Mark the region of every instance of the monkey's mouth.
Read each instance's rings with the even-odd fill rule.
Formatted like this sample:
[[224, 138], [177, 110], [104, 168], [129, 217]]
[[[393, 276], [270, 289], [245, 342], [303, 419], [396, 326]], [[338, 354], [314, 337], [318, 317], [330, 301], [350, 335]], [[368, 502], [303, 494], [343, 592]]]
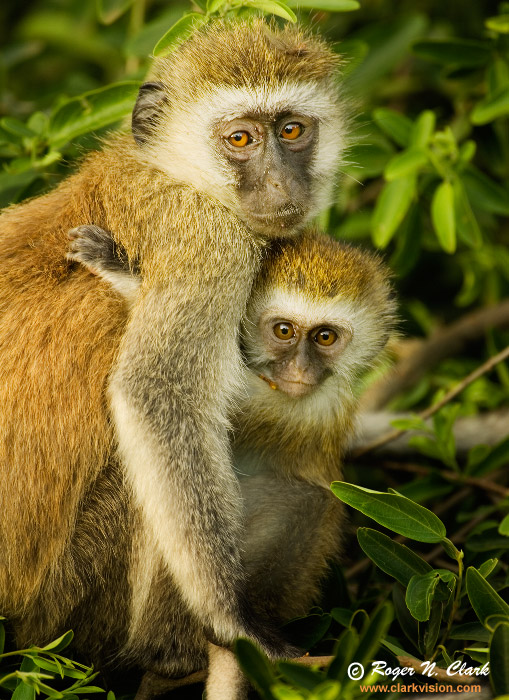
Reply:
[[249, 216], [255, 223], [264, 227], [269, 226], [284, 229], [290, 228], [295, 226], [302, 222], [306, 214], [303, 210], [292, 205], [267, 214], [263, 214], [258, 212], [249, 212]]
[[292, 381], [279, 378], [277, 383], [269, 377], [261, 373], [257, 375], [269, 385], [272, 390], [279, 390], [290, 396], [297, 397], [303, 396], [310, 393], [315, 387], [315, 383], [308, 383], [300, 381]]

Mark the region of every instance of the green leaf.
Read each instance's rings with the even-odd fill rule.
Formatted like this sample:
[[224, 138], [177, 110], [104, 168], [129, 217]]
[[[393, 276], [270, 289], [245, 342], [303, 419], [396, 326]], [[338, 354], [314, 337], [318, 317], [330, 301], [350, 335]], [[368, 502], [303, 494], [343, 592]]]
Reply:
[[366, 58], [350, 76], [348, 81], [361, 95], [369, 95], [371, 90], [378, 90], [380, 85], [386, 83], [387, 76], [392, 74], [393, 70], [408, 53], [411, 43], [425, 34], [429, 24], [429, 20], [425, 15], [414, 12], [400, 16], [395, 12], [396, 19], [373, 23], [359, 34], [358, 38], [366, 42], [370, 49]]
[[499, 526], [498, 531], [501, 535], [505, 536], [509, 536], [509, 514], [507, 514], [501, 522]]
[[468, 67], [473, 67], [485, 65], [491, 57], [492, 53], [490, 43], [471, 40], [455, 39], [449, 39], [447, 40], [431, 40], [419, 41], [413, 44], [412, 51], [421, 57], [447, 66]]
[[499, 117], [509, 114], [509, 87], [503, 86], [476, 104], [470, 115], [471, 122], [475, 125], [482, 125], [490, 122]]
[[427, 152], [420, 148], [411, 148], [398, 154], [392, 158], [386, 166], [384, 176], [388, 182], [412, 175], [423, 169], [428, 162]]
[[[3, 653], [5, 645], [5, 628], [2, 622], [0, 622], [0, 655]], [[2, 619], [4, 618], [0, 618], [0, 620]]]
[[478, 535], [473, 535], [468, 538], [466, 545], [469, 550], [476, 552], [491, 552], [499, 550], [509, 550], [509, 538], [495, 534], [495, 531], [492, 530], [486, 533], [484, 532]]
[[458, 234], [462, 241], [472, 248], [478, 248], [482, 246], [483, 238], [477, 220], [471, 208], [468, 198], [462, 185], [458, 178], [453, 182], [455, 218]]
[[212, 14], [219, 10], [225, 3], [228, 0], [207, 0], [206, 8], [207, 14]]
[[410, 206], [416, 190], [416, 180], [414, 175], [400, 180], [394, 180], [386, 185], [378, 199], [374, 211], [372, 221], [372, 235], [374, 244], [379, 248], [385, 248], [391, 240], [404, 218]]
[[413, 415], [409, 417], [393, 420], [390, 422], [391, 426], [398, 430], [416, 430], [430, 432], [430, 429], [425, 420], [424, 420], [417, 415]]
[[128, 10], [128, 8], [133, 4], [134, 0], [97, 0], [97, 14], [101, 22], [107, 25], [112, 23]]
[[410, 613], [405, 601], [405, 593], [399, 585], [394, 585], [392, 588], [392, 598], [394, 605], [397, 620], [406, 637], [411, 643], [414, 646], [421, 651], [419, 643], [419, 624]]
[[88, 133], [116, 122], [131, 112], [139, 89], [139, 83], [132, 81], [128, 81], [111, 85], [107, 87], [92, 91], [70, 100], [59, 106], [50, 118], [49, 140], [55, 150], [80, 135]]
[[[360, 141], [350, 148], [348, 154], [350, 162], [344, 169], [345, 174], [350, 176], [356, 180], [364, 181], [369, 178], [376, 177], [382, 174], [388, 162], [392, 157], [394, 152], [388, 143], [383, 143], [383, 137], [377, 142], [375, 136], [370, 144]], [[349, 226], [348, 219], [343, 224]]]
[[35, 664], [39, 667], [62, 676], [66, 676], [71, 678], [82, 679], [87, 678], [88, 674], [84, 671], [68, 667], [64, 667], [59, 663], [36, 656], [32, 657]]
[[456, 246], [455, 212], [454, 205], [454, 193], [453, 188], [450, 182], [444, 181], [436, 189], [433, 196], [431, 207], [431, 213], [433, 226], [438, 239], [443, 250], [451, 254], [455, 252]]
[[485, 20], [485, 24], [486, 28], [492, 31], [503, 34], [509, 34], [509, 14], [503, 14], [496, 16], [492, 17]]
[[298, 647], [307, 650], [314, 646], [317, 642], [321, 640], [327, 632], [330, 626], [332, 620], [330, 614], [313, 614], [303, 617], [294, 619], [285, 625], [285, 629], [288, 633], [289, 638], [291, 638]]
[[413, 127], [412, 121], [407, 117], [393, 110], [384, 108], [380, 108], [373, 111], [373, 118], [378, 127], [398, 145], [405, 148], [409, 145], [411, 132]]
[[357, 648], [359, 640], [359, 633], [354, 628], [348, 628], [342, 633], [334, 647], [333, 658], [326, 671], [327, 678], [342, 680], [346, 675], [346, 670], [351, 661], [354, 652]]
[[484, 626], [476, 622], [474, 623], [468, 623], [454, 627], [449, 636], [452, 639], [456, 639], [483, 642], [488, 643], [491, 636], [490, 632]]
[[482, 460], [477, 462], [470, 472], [471, 473], [477, 476], [484, 476], [498, 469], [509, 461], [509, 436], [490, 449], [489, 453]]
[[501, 615], [509, 618], [509, 606], [499, 595], [474, 567], [468, 567], [466, 575], [466, 588], [468, 596], [472, 606], [480, 621], [485, 624], [487, 618], [493, 615]]
[[360, 3], [356, 0], [288, 0], [287, 4], [292, 8], [313, 9], [329, 12], [347, 12], [360, 9]]
[[32, 138], [36, 136], [35, 132], [22, 122], [20, 120], [10, 117], [5, 117], [0, 120], [0, 124], [3, 129], [12, 135], [22, 138]]
[[278, 683], [271, 688], [272, 696], [278, 700], [306, 700], [306, 697], [309, 697], [307, 692], [305, 696], [297, 691], [284, 685]]
[[506, 188], [495, 182], [483, 173], [473, 166], [469, 166], [461, 175], [461, 180], [464, 186], [469, 199], [475, 207], [487, 212], [504, 216], [509, 216], [509, 193]]
[[509, 87], [509, 64], [507, 60], [500, 56], [496, 56], [488, 68], [487, 76], [488, 84], [488, 92], [492, 94], [502, 87]]
[[[420, 207], [416, 204], [412, 204], [399, 229], [394, 252], [388, 264], [398, 278], [403, 278], [409, 274], [418, 262], [421, 250], [422, 229], [423, 229], [421, 212]], [[427, 390], [423, 386], [423, 382], [429, 381], [425, 379], [420, 382], [417, 382], [410, 391], [406, 392], [405, 397], [400, 400], [400, 410], [406, 410], [415, 405], [417, 396], [423, 397]]]
[[240, 666], [242, 670], [248, 678], [261, 693], [263, 698], [271, 699], [270, 687], [275, 683], [276, 679], [271, 666], [266, 658], [252, 642], [246, 639], [241, 638], [236, 641], [234, 645], [234, 650]]
[[426, 148], [435, 128], [436, 118], [434, 113], [430, 110], [424, 110], [419, 116], [412, 128], [412, 131], [410, 137], [410, 145], [418, 149], [422, 149]]
[[431, 605], [431, 611], [429, 617], [429, 621], [425, 627], [423, 637], [423, 643], [425, 654], [425, 658], [430, 658], [435, 648], [439, 636], [443, 618], [444, 610], [444, 603], [434, 600]]
[[357, 509], [377, 522], [399, 534], [418, 541], [432, 543], [441, 541], [446, 535], [446, 530], [444, 525], [436, 515], [427, 509], [398, 494], [389, 494], [375, 491], [343, 482], [333, 482], [331, 487], [336, 496], [349, 505]]
[[503, 622], [496, 627], [493, 633], [490, 645], [489, 657], [490, 671], [490, 680], [495, 696], [509, 694], [509, 622]]
[[324, 682], [317, 687], [314, 692], [313, 697], [312, 695], [313, 700], [338, 700], [341, 696], [341, 684], [336, 681], [329, 681]]
[[242, 3], [245, 7], [249, 7], [260, 10], [267, 14], [275, 15], [293, 23], [297, 22], [297, 17], [291, 8], [287, 5], [281, 2], [274, 0], [246, 0]]
[[431, 566], [407, 547], [394, 541], [386, 535], [369, 528], [358, 528], [357, 537], [360, 545], [365, 554], [382, 570], [392, 576], [406, 587], [413, 576], [425, 574], [432, 570]]
[[43, 112], [37, 111], [32, 114], [28, 120], [27, 123], [28, 128], [34, 132], [39, 135], [45, 134], [47, 130], [49, 123], [49, 119], [47, 115]]
[[[11, 697], [11, 700], [35, 700], [35, 690], [34, 686], [24, 682], [23, 677], [24, 673], [29, 674], [36, 669], [36, 667], [31, 658], [25, 657], [22, 662], [20, 668], [20, 678], [16, 687]], [[28, 680], [27, 676], [26, 680]]]
[[72, 630], [69, 630], [60, 637], [40, 649], [46, 651], [50, 651], [50, 650], [54, 653], [58, 652], [66, 648], [70, 644], [72, 640], [74, 635]]
[[430, 617], [431, 604], [434, 597], [436, 588], [440, 580], [446, 580], [450, 581], [454, 574], [448, 570], [430, 570], [425, 574], [414, 575], [409, 582], [406, 594], [405, 601], [410, 612], [415, 619], [422, 622], [428, 620]]
[[104, 693], [105, 691], [104, 689], [96, 686], [84, 686], [77, 688], [73, 689], [74, 694], [79, 695], [84, 693], [93, 694], [100, 693]]
[[331, 611], [331, 615], [334, 620], [338, 622], [345, 627], [349, 627], [351, 622], [352, 616], [352, 610], [345, 608], [333, 608]]
[[313, 690], [324, 680], [325, 676], [322, 672], [313, 670], [309, 668], [289, 662], [284, 661], [278, 663], [278, 669], [285, 679], [300, 688], [303, 688], [309, 690]]
[[476, 152], [477, 148], [476, 142], [472, 140], [468, 140], [461, 145], [459, 150], [458, 157], [458, 164], [461, 166], [468, 164], [473, 158]]
[[484, 577], [482, 578], [487, 578], [488, 575], [493, 572], [497, 565], [499, 560], [496, 558], [492, 558], [487, 560], [480, 565], [478, 569], [479, 573]]
[[153, 49], [153, 56], [160, 56], [170, 53], [177, 46], [188, 38], [202, 25], [208, 22], [208, 18], [204, 15], [193, 12], [183, 16], [162, 36]]
[[383, 638], [387, 633], [394, 617], [394, 609], [391, 602], [387, 601], [382, 604], [370, 618], [369, 622], [361, 634], [357, 648], [354, 653], [352, 658], [352, 662], [361, 664], [365, 667], [369, 661], [373, 660]]

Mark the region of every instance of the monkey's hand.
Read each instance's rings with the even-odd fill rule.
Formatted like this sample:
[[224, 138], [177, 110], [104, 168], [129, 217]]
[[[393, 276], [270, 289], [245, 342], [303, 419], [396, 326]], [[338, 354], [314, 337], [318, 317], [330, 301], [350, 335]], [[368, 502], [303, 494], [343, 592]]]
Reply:
[[80, 263], [90, 272], [108, 283], [129, 302], [134, 303], [141, 281], [136, 265], [129, 265], [127, 254], [123, 247], [116, 243], [110, 233], [96, 225], [91, 224], [80, 226], [70, 230], [68, 234], [70, 241], [66, 258], [70, 261]]

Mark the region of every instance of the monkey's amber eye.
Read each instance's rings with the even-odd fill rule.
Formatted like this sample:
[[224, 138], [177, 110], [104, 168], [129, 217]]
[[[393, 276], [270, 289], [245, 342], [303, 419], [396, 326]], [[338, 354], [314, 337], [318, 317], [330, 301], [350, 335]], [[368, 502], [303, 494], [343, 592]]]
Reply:
[[298, 138], [303, 132], [303, 128], [301, 124], [297, 123], [289, 123], [284, 126], [281, 132], [281, 137], [286, 140], [294, 140]]
[[295, 330], [292, 324], [283, 322], [281, 322], [273, 326], [273, 332], [276, 337], [281, 340], [288, 340], [296, 336]]
[[326, 328], [322, 328], [313, 336], [313, 340], [319, 345], [324, 346], [329, 346], [335, 343], [338, 337], [336, 332], [331, 329]]
[[252, 140], [248, 132], [244, 131], [238, 131], [229, 136], [228, 139], [229, 143], [236, 147], [241, 148], [249, 144]]

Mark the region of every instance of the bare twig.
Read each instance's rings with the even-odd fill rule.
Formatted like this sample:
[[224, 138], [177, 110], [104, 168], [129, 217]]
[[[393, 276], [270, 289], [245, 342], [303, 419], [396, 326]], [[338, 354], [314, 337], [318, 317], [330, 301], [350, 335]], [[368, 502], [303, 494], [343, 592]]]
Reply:
[[[456, 545], [459, 545], [465, 538], [469, 531], [473, 529], [478, 524], [482, 522], [487, 516], [487, 514], [481, 514], [474, 518], [468, 522], [452, 535], [448, 538]], [[437, 545], [436, 547], [425, 555], [422, 556], [427, 562], [432, 561], [441, 554], [443, 553], [443, 548], [441, 545]]]
[[169, 692], [177, 688], [205, 681], [207, 677], [207, 670], [200, 670], [189, 675], [178, 679], [172, 679], [161, 676], [151, 672], [146, 672], [143, 677], [134, 700], [151, 700], [155, 697]]
[[[489, 446], [494, 446], [507, 437], [509, 422], [509, 406], [476, 415], [461, 416], [456, 420], [453, 429], [456, 446], [456, 452], [459, 457], [465, 457], [470, 449], [481, 442]], [[359, 429], [352, 450], [362, 448], [381, 436], [386, 434], [388, 426], [395, 420], [405, 419], [411, 417], [411, 412], [396, 412], [383, 411], [374, 413], [365, 413], [360, 416]], [[382, 457], [408, 460], [418, 451], [408, 443], [416, 431], [409, 430], [402, 436], [378, 449], [376, 455], [378, 459]]]
[[[509, 497], [509, 489], [499, 484], [487, 479], [467, 476], [450, 470], [440, 470], [438, 475], [449, 481], [463, 483], [495, 493], [503, 497]], [[423, 465], [419, 465], [408, 463], [402, 463], [384, 460], [383, 467], [393, 470], [407, 472], [416, 474], [426, 476], [435, 471], [437, 471]]]
[[369, 410], [377, 410], [384, 406], [399, 393], [412, 386], [430, 369], [435, 366], [443, 359], [459, 353], [468, 342], [481, 336], [489, 329], [502, 326], [509, 325], [509, 300], [505, 300], [499, 304], [478, 310], [468, 314], [446, 328], [438, 331], [428, 339], [418, 343], [414, 351], [400, 360], [389, 375], [378, 382], [364, 394], [364, 407]]
[[[149, 700], [160, 695], [168, 693], [178, 688], [199, 683], [204, 683], [207, 678], [207, 671], [204, 669], [178, 679], [173, 679], [161, 676], [152, 672], [146, 672], [143, 677], [134, 700]], [[296, 659], [291, 659], [292, 662], [305, 666], [313, 666], [326, 667], [334, 657], [313, 657], [306, 655]]]
[[[155, 697], [184, 686], [206, 681], [207, 671], [201, 670], [180, 679], [169, 679], [150, 672], [145, 673], [134, 700], [151, 700]], [[329, 665], [333, 660], [334, 656], [312, 656], [306, 655], [297, 659], [292, 659], [291, 661], [307, 667], [315, 666], [323, 668]], [[472, 683], [475, 678], [448, 676], [446, 670], [435, 667], [433, 676], [438, 680], [465, 684]], [[402, 667], [412, 668], [418, 674], [423, 672], [422, 662], [415, 658], [407, 656], [396, 656]]]
[[[469, 385], [480, 377], [493, 369], [496, 365], [509, 357], [509, 346], [492, 357], [471, 373], [454, 387], [438, 402], [419, 414], [419, 417], [424, 420], [432, 416], [457, 396]], [[406, 432], [403, 430], [394, 430], [389, 432], [365, 446], [354, 451], [349, 458], [356, 459], [396, 439]]]

